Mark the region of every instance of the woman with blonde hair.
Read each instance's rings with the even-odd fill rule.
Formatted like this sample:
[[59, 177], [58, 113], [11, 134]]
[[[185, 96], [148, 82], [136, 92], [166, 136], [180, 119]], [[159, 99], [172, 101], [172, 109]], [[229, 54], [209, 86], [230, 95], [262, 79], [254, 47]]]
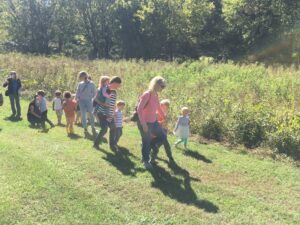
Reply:
[[[137, 124], [142, 138], [142, 158], [145, 168], [151, 170], [152, 166], [150, 162], [150, 157], [151, 147], [155, 146], [160, 143], [164, 142], [166, 138], [166, 135], [157, 120], [157, 111], [161, 111], [159, 98], [158, 93], [162, 91], [166, 86], [165, 79], [159, 76], [155, 76], [150, 82], [148, 90], [144, 92], [140, 99], [139, 103], [137, 107], [138, 120]], [[160, 113], [163, 115], [163, 112]]]
[[89, 117], [93, 135], [96, 136], [96, 132], [94, 124], [93, 109], [93, 100], [96, 94], [96, 87], [94, 83], [90, 80], [88, 79], [89, 75], [85, 71], [81, 71], [79, 74], [79, 78], [80, 82], [77, 87], [76, 96], [76, 100], [79, 104], [81, 113], [81, 119], [84, 130], [84, 133], [85, 137], [88, 137], [87, 123], [87, 119], [86, 115], [87, 113]]

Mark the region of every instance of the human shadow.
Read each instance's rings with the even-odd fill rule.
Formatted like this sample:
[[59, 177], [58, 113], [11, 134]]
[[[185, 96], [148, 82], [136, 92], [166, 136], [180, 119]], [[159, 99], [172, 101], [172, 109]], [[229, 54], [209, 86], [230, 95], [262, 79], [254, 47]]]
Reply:
[[83, 138], [83, 137], [77, 134], [71, 133], [73, 134], [69, 134], [68, 136], [71, 140], [75, 140]]
[[86, 133], [85, 135], [85, 139], [92, 141], [96, 140], [95, 139], [94, 135], [90, 134], [91, 133]]
[[206, 163], [212, 163], [212, 160], [211, 160], [207, 158], [203, 155], [202, 155], [196, 151], [190, 150], [192, 149], [187, 149], [186, 151], [185, 149], [183, 154], [186, 156], [192, 157], [193, 158], [197, 160], [200, 160]]
[[218, 206], [207, 200], [202, 199], [198, 199], [196, 194], [191, 185], [191, 180], [198, 181], [200, 179], [191, 178], [188, 171], [182, 168], [175, 163], [172, 163], [168, 165], [172, 170], [183, 177], [183, 179], [178, 178], [175, 176], [173, 176], [160, 166], [155, 165], [153, 171], [151, 171], [151, 174], [154, 179], [152, 183], [152, 187], [156, 188], [162, 191], [164, 195], [181, 203], [189, 205], [193, 205], [200, 209], [202, 209], [209, 213], [218, 213], [219, 209]]
[[102, 158], [107, 161], [117, 169], [124, 175], [129, 176], [135, 176], [139, 172], [143, 172], [146, 170], [144, 169], [136, 168], [135, 163], [130, 159], [132, 158], [137, 159], [137, 157], [131, 153], [130, 152], [129, 150], [123, 147], [118, 147], [118, 151], [109, 152], [103, 149], [99, 148], [98, 150], [106, 155]]
[[4, 119], [5, 121], [16, 122], [22, 121], [24, 119], [21, 117], [16, 117], [8, 116], [10, 117], [5, 117]]

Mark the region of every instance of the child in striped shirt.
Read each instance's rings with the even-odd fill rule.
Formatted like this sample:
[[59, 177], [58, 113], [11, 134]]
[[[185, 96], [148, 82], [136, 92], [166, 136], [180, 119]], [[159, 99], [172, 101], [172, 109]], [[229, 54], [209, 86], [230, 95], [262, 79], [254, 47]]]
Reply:
[[118, 101], [116, 105], [115, 116], [115, 121], [116, 133], [114, 143], [116, 148], [118, 147], [117, 145], [119, 140], [122, 135], [123, 121], [123, 114], [122, 112], [125, 106], [125, 102], [121, 100], [119, 101]]

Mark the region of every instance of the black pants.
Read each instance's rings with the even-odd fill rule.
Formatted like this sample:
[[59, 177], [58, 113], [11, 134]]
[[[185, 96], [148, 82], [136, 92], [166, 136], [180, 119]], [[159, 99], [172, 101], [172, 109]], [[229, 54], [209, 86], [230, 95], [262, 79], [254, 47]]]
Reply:
[[151, 144], [151, 145], [153, 152], [152, 151], [152, 156], [154, 159], [158, 157], [157, 156], [159, 152], [159, 148], [163, 145], [165, 149], [165, 151], [169, 159], [170, 159], [174, 158], [172, 156], [171, 148], [167, 138], [167, 130], [163, 129], [164, 134], [165, 132], [166, 138], [162, 141], [157, 143], [156, 144], [154, 140]]
[[10, 102], [11, 106], [12, 114], [17, 116], [21, 116], [20, 98], [18, 94], [11, 94], [13, 95], [9, 95]]
[[54, 126], [54, 124], [48, 119], [47, 114], [48, 111], [47, 110], [43, 112], [42, 111], [41, 118], [41, 122], [42, 128], [46, 129], [44, 128], [46, 128], [45, 123], [45, 122], [49, 123], [50, 126]]
[[113, 120], [110, 122], [109, 122], [105, 119], [100, 119], [100, 125], [101, 129], [94, 142], [95, 145], [99, 145], [102, 141], [105, 134], [107, 133], [109, 127], [110, 131], [109, 136], [109, 143], [110, 147], [114, 147], [116, 144], [115, 142], [116, 132], [114, 120]]
[[36, 117], [33, 115], [29, 113], [28, 112], [27, 117], [28, 121], [32, 124], [31, 125], [41, 124], [41, 119], [37, 117]]

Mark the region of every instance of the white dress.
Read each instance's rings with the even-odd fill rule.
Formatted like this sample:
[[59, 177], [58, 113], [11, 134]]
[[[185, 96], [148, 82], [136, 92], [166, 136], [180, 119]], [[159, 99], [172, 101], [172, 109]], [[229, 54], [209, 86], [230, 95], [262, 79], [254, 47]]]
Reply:
[[185, 116], [180, 116], [178, 119], [175, 129], [175, 135], [181, 138], [188, 138], [190, 136], [189, 121], [189, 117]]

